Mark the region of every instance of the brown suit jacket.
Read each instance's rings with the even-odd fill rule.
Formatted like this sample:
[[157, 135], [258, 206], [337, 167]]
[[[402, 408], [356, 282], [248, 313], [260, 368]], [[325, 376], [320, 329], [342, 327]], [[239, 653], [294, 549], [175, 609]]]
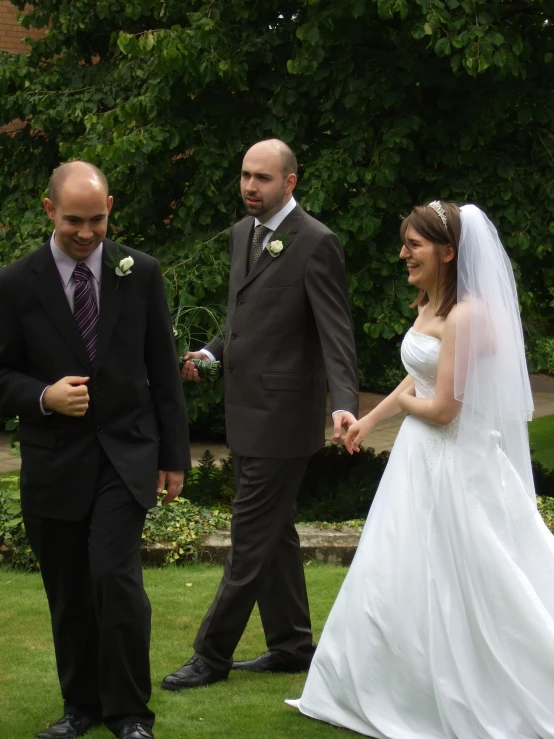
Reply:
[[344, 253], [338, 237], [297, 205], [279, 227], [278, 234], [286, 234], [284, 251], [277, 257], [272, 257], [266, 248], [247, 276], [247, 265], [255, 218], [248, 217], [233, 226], [230, 238], [231, 262], [227, 321], [225, 331], [206, 347], [224, 364], [226, 425], [228, 445], [239, 456], [278, 458], [293, 458], [312, 455], [324, 444], [326, 393], [330, 390], [332, 410], [346, 410], [358, 415], [358, 383], [356, 354], [344, 267]]

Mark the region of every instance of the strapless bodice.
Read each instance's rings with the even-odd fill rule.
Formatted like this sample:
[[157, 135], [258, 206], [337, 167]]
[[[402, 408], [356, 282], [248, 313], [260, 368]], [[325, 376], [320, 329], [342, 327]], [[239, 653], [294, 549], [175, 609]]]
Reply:
[[438, 338], [425, 334], [420, 333], [410, 328], [406, 334], [402, 343], [401, 356], [405, 368], [414, 380], [417, 397], [429, 398], [434, 396], [436, 389], [438, 362], [441, 344]]

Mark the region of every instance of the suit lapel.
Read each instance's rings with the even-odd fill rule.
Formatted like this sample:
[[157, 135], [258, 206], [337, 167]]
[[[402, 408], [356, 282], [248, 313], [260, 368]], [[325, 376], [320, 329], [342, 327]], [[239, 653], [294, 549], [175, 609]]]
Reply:
[[46, 313], [50, 318], [72, 352], [86, 369], [91, 372], [92, 366], [65, 293], [58, 270], [51, 252], [50, 241], [48, 241], [37, 252], [31, 264], [31, 268], [33, 272], [33, 287]]
[[[277, 229], [278, 234], [288, 233], [288, 241], [286, 249], [292, 248], [295, 236], [298, 232], [300, 223], [304, 215], [304, 212], [301, 207], [297, 205], [294, 209], [283, 221]], [[266, 247], [250, 272], [239, 285], [239, 289], [243, 289], [267, 268], [272, 262], [282, 257], [272, 257]], [[247, 239], [245, 248], [246, 258], [248, 258], [249, 242]], [[251, 241], [252, 228], [250, 231], [250, 239]], [[269, 240], [273, 240], [273, 233]], [[245, 265], [244, 275], [246, 272], [246, 262]]]
[[[132, 274], [124, 278], [118, 278], [110, 261], [114, 256], [118, 247], [109, 240], [104, 240], [102, 260], [102, 271], [100, 295], [98, 339], [96, 355], [94, 367], [97, 372], [108, 349], [110, 341], [126, 291], [126, 280], [132, 279]], [[128, 252], [120, 250], [126, 257]]]
[[241, 224], [241, 232], [239, 232], [234, 248], [236, 252], [237, 278], [237, 282], [241, 285], [246, 278], [247, 274], [250, 245], [253, 238], [254, 228], [254, 218], [249, 218]]
[[249, 246], [253, 236], [254, 218], [249, 217], [237, 223], [233, 228], [232, 245], [232, 254], [229, 284], [229, 298], [230, 304], [234, 304], [237, 292], [240, 290], [246, 278], [248, 256], [249, 254]]

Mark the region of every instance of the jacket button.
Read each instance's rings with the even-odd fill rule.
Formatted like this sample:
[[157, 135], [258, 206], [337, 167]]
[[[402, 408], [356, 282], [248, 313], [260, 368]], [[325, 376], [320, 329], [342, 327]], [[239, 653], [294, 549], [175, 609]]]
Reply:
[[230, 338], [232, 339], [236, 339], [238, 336], [236, 333], [232, 333]]
[[95, 387], [93, 392], [95, 396], [101, 395], [100, 394], [100, 389], [97, 387]]
[[101, 433], [103, 432], [103, 428], [100, 424], [96, 429], [97, 433]]
[[235, 369], [231, 366], [230, 366], [227, 368], [228, 372], [233, 372], [234, 370]]
[[245, 302], [242, 298], [240, 301], [239, 299], [238, 305], [240, 306], [244, 305]]

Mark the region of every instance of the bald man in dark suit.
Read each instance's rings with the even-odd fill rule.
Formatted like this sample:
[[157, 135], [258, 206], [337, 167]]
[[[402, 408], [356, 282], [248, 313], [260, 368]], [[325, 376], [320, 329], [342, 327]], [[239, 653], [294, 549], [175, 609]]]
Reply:
[[[314, 650], [301, 551], [294, 523], [297, 494], [310, 457], [323, 447], [327, 392], [329, 388], [334, 420], [334, 439], [354, 422], [358, 411], [357, 363], [344, 266], [343, 248], [337, 236], [301, 208], [292, 197], [296, 181], [296, 157], [287, 145], [277, 139], [256, 143], [245, 155], [241, 175], [241, 192], [249, 216], [232, 227], [230, 239], [231, 265], [226, 333], [213, 340], [203, 352], [189, 353], [185, 358], [219, 359], [224, 363], [227, 441], [232, 452], [236, 484], [232, 524], [232, 546], [218, 592], [199, 629], [192, 659], [163, 681], [162, 687], [172, 691], [226, 680], [231, 668], [261, 672], [296, 672], [308, 669]], [[233, 654], [257, 601], [269, 651], [255, 659], [233, 663]], [[200, 379], [191, 361], [184, 361], [183, 376], [191, 380]]]
[[36, 735], [40, 739], [69, 739], [84, 735], [93, 724], [103, 722], [119, 739], [152, 739], [153, 713], [148, 707], [151, 690], [149, 662], [150, 605], [143, 586], [140, 550], [141, 536], [147, 509], [156, 505], [157, 493], [167, 488], [166, 503], [182, 489], [184, 470], [190, 468], [187, 419], [171, 324], [159, 263], [151, 257], [105, 238], [112, 202], [103, 173], [88, 163], [75, 162], [63, 165], [53, 173], [45, 208], [56, 230], [40, 249], [0, 270], [0, 411], [7, 416], [18, 415], [22, 462], [21, 495], [24, 522], [30, 542], [39, 562], [51, 614], [58, 673], [64, 704], [64, 717]]

